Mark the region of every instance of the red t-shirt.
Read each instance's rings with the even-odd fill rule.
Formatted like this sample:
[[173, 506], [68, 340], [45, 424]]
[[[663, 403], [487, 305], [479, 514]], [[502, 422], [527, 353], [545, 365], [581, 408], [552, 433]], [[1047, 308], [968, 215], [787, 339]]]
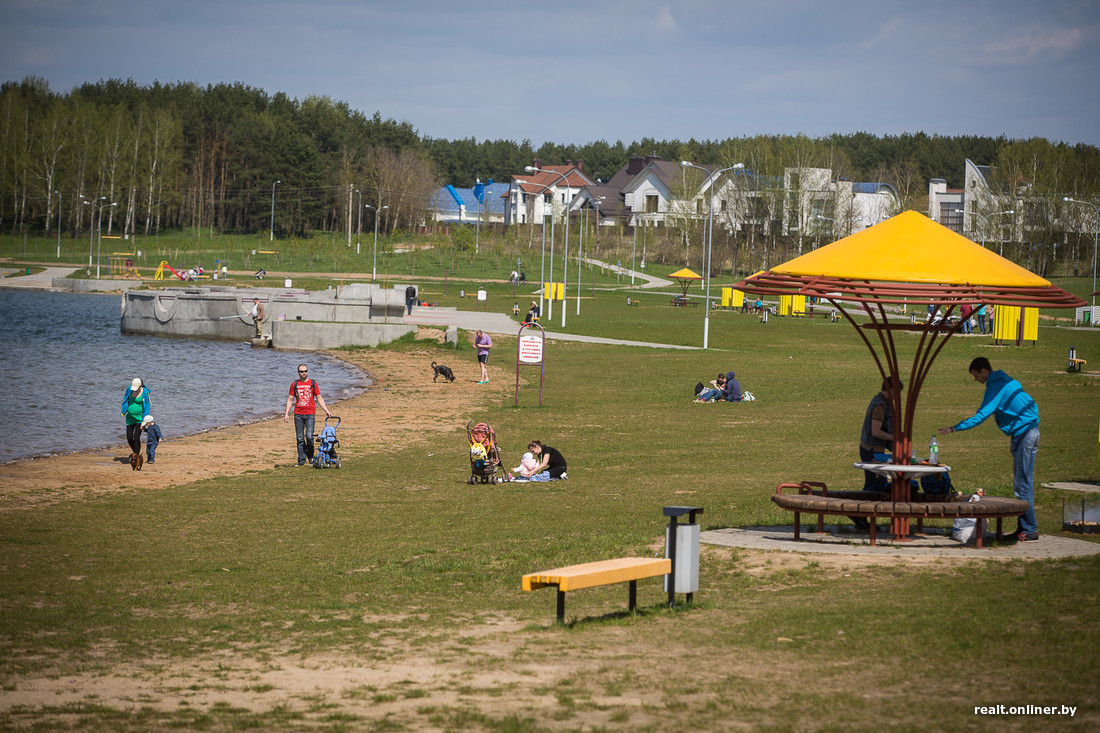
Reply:
[[294, 414], [299, 415], [306, 415], [315, 414], [316, 410], [315, 401], [315, 396], [319, 395], [319, 389], [315, 380], [312, 379], [307, 381], [295, 380], [292, 384], [289, 391], [289, 395], [294, 397], [295, 401], [294, 410]]

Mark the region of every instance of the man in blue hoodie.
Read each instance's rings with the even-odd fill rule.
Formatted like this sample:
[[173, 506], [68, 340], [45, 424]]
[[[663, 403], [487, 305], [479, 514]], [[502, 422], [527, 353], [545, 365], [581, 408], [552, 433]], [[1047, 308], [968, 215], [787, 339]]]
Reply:
[[1001, 431], [1010, 437], [1010, 445], [1014, 466], [1014, 490], [1016, 498], [1027, 501], [1030, 506], [1027, 512], [1020, 517], [1018, 530], [1011, 537], [1020, 542], [1038, 541], [1038, 532], [1033, 500], [1033, 475], [1040, 434], [1038, 408], [1033, 398], [1026, 393], [1019, 382], [1000, 370], [993, 371], [987, 357], [977, 357], [970, 363], [969, 371], [976, 381], [986, 386], [981, 406], [973, 416], [952, 426], [939, 428], [939, 432], [944, 435], [975, 427], [992, 415]]

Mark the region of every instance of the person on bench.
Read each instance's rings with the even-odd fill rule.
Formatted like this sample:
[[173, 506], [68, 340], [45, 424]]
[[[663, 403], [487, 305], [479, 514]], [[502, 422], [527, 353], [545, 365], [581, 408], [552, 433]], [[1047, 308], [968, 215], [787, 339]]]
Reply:
[[[893, 449], [892, 400], [895, 394], [900, 392], [902, 385], [901, 381], [894, 382], [891, 377], [885, 377], [882, 382], [880, 392], [873, 397], [867, 408], [861, 432], [859, 447], [860, 461], [866, 463], [877, 461], [876, 454], [890, 453]], [[889, 490], [889, 481], [887, 477], [865, 470], [865, 481], [862, 491], [884, 492]], [[866, 517], [850, 516], [849, 518], [858, 530], [865, 531], [869, 529], [869, 521]]]

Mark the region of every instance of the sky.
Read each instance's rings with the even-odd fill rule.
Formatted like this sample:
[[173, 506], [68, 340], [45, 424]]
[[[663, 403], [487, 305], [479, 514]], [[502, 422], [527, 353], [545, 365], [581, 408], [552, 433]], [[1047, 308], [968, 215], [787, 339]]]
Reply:
[[367, 114], [410, 123], [423, 137], [569, 143], [657, 140], [718, 140], [762, 134], [804, 134], [815, 137], [838, 133], [976, 135], [1100, 144], [1100, 0], [926, 0], [922, 2], [831, 0], [559, 0], [553, 3], [509, 0], [0, 0], [0, 82], [17, 82], [30, 75], [44, 78], [55, 92], [67, 93], [82, 83], [114, 78], [151, 82], [238, 83], [298, 99], [323, 95]]

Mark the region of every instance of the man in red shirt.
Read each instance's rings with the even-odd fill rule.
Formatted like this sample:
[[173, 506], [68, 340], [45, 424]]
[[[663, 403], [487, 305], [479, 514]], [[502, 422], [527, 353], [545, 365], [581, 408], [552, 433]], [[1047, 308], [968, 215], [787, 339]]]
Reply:
[[322, 408], [327, 416], [331, 417], [331, 413], [327, 407], [315, 380], [308, 378], [308, 367], [301, 363], [298, 367], [298, 378], [291, 384], [284, 414], [284, 422], [289, 422], [291, 407], [294, 406], [294, 421], [297, 444], [297, 466], [305, 466], [312, 460], [314, 451], [313, 438], [316, 411], [315, 402]]

